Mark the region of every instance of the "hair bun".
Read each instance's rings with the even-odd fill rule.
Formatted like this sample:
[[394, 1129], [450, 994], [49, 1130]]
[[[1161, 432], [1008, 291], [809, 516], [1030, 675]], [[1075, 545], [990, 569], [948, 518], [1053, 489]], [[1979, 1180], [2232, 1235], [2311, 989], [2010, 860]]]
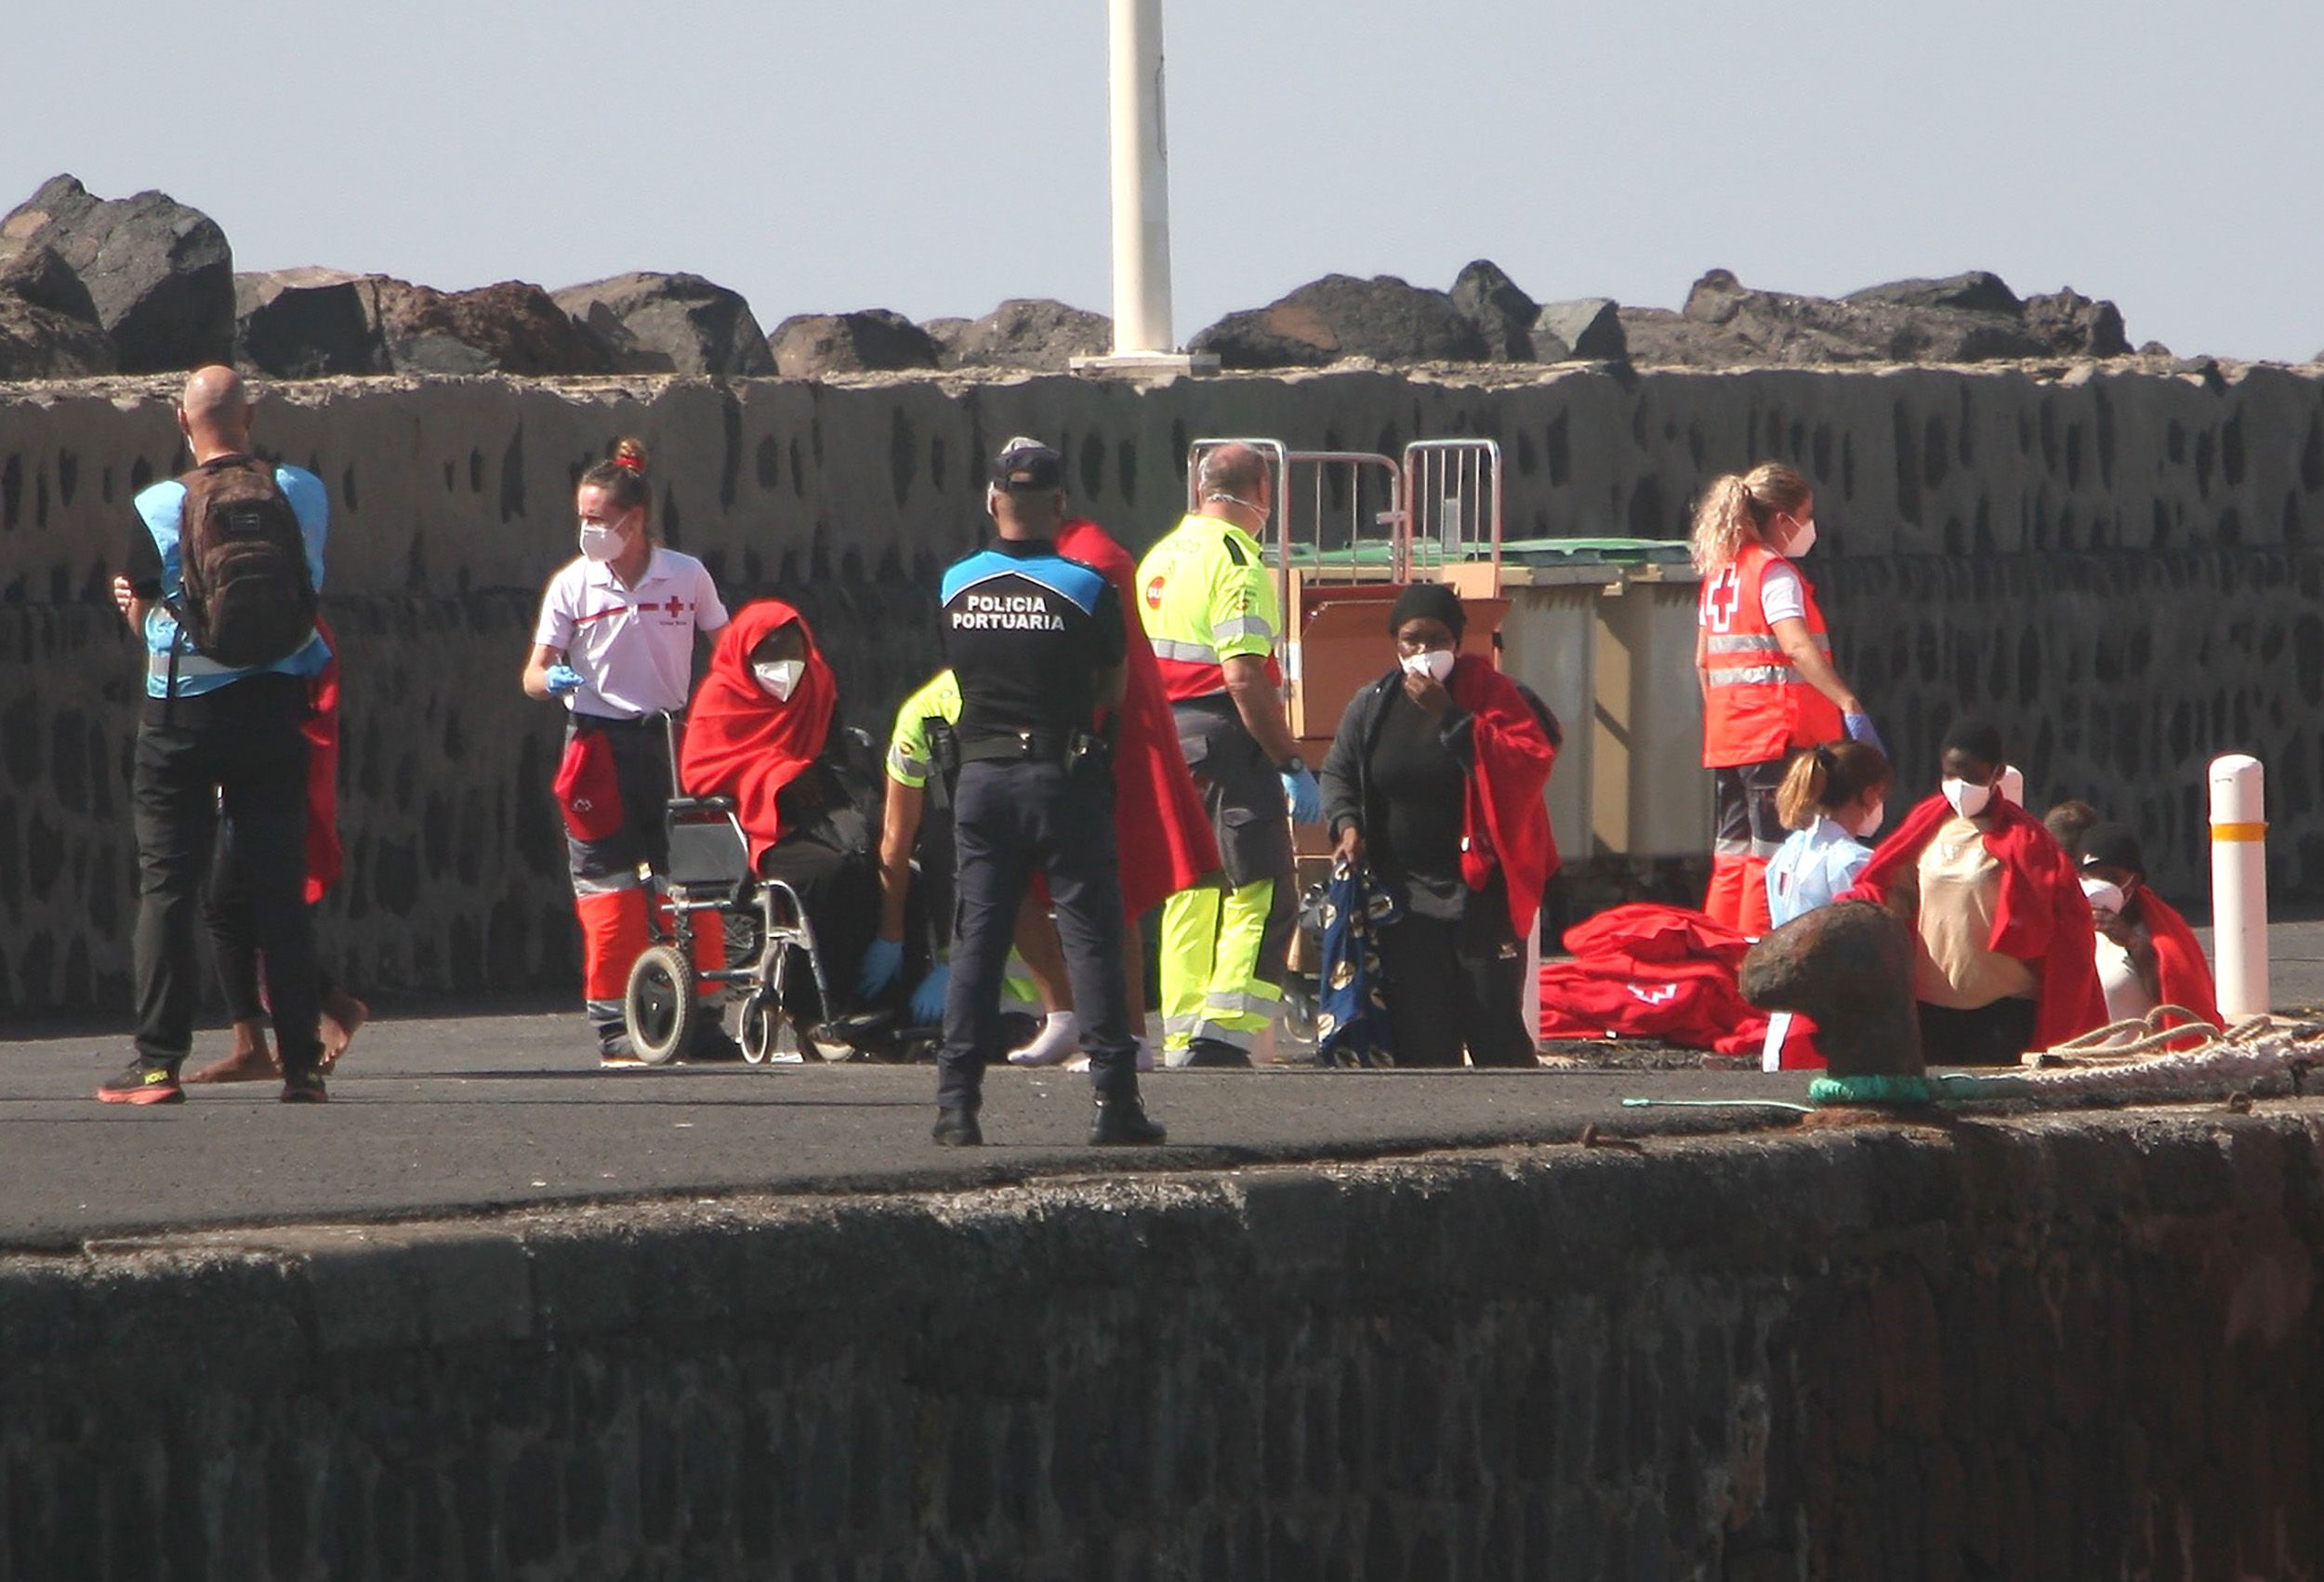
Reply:
[[650, 458], [647, 447], [637, 439], [625, 437], [617, 442], [612, 460], [614, 465], [642, 476], [647, 472]]

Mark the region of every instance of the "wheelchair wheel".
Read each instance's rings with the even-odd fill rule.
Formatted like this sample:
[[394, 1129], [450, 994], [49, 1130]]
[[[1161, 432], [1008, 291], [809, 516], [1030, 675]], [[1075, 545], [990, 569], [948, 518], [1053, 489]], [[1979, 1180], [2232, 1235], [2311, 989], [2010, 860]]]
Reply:
[[761, 991], [754, 993], [745, 1000], [739, 1013], [739, 1041], [746, 1062], [756, 1065], [768, 1064], [775, 1055], [783, 1023], [778, 1003], [772, 995]]
[[633, 965], [626, 989], [624, 1009], [626, 1028], [638, 1057], [646, 1064], [664, 1065], [673, 1062], [689, 1048], [697, 1021], [694, 969], [686, 952], [670, 943], [649, 946]]

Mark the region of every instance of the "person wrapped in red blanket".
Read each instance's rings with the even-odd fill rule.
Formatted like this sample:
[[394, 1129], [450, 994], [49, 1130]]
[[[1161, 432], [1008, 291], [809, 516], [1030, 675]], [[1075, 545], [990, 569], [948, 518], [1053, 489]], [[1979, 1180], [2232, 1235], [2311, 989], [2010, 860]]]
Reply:
[[[2214, 1025], [2222, 1025], [2213, 975], [2197, 939], [2183, 916], [2148, 886], [2141, 844], [2128, 824], [2101, 821], [2079, 837], [2074, 851], [2084, 891], [2093, 910], [2098, 971], [2110, 1021], [2142, 1018], [2161, 1006], [2176, 1006]], [[2199, 1035], [2172, 1042], [2174, 1049], [2199, 1047]]]
[[2014, 1064], [2028, 1048], [2046, 1048], [2105, 1024], [2106, 1008], [2094, 962], [2092, 916], [2073, 864], [2042, 824], [1996, 789], [2005, 760], [1999, 732], [1987, 724], [1961, 721], [1944, 739], [1940, 791], [1915, 807], [1880, 847], [1843, 900], [1868, 900], [1890, 908], [1915, 930], [1914, 986], [1927, 1061], [1931, 1066]]
[[[680, 784], [690, 797], [732, 797], [758, 874], [786, 881], [797, 892], [814, 928], [825, 973], [837, 997], [856, 982], [859, 960], [877, 928], [880, 892], [872, 828], [831, 758], [838, 701], [837, 680], [804, 618], [788, 603], [768, 599], [746, 605], [717, 634], [708, 667], [692, 700], [680, 760]], [[801, 971], [787, 979], [788, 1009], [805, 1022], [830, 1021], [846, 1008], [814, 1005], [812, 975]]]
[[1393, 1059], [1398, 1065], [1459, 1065], [1464, 1052], [1473, 1065], [1535, 1063], [1535, 1040], [1519, 1008], [1529, 938], [1558, 855], [1542, 796], [1557, 753], [1554, 720], [1485, 656], [1457, 653], [1466, 617], [1457, 595], [1445, 585], [1421, 582], [1403, 591], [1388, 621], [1399, 666], [1350, 700], [1321, 772], [1324, 811], [1340, 862], [1365, 861], [1403, 910], [1378, 932]]

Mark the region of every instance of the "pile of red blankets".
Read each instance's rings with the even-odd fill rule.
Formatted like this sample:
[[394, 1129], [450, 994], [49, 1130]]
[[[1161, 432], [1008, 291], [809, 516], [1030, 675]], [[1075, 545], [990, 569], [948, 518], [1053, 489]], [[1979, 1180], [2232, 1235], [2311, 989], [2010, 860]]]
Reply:
[[1627, 1038], [1648, 1039], [1734, 1056], [1757, 1055], [1764, 1043], [1769, 1017], [1741, 998], [1736, 975], [1750, 943], [1742, 934], [1696, 910], [1637, 903], [1614, 908], [1567, 930], [1563, 943], [1574, 959], [1545, 964], [1540, 970], [1540, 1036], [1546, 1040]]

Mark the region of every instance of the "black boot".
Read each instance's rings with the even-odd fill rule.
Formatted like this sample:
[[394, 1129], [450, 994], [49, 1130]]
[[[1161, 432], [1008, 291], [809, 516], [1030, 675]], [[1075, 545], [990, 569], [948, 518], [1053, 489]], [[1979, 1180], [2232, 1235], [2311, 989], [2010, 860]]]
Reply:
[[1092, 1146], [1114, 1145], [1152, 1146], [1167, 1141], [1167, 1127], [1145, 1114], [1141, 1097], [1133, 1094], [1113, 1099], [1100, 1097], [1094, 1105], [1088, 1140]]
[[981, 1146], [983, 1139], [976, 1111], [966, 1107], [945, 1107], [940, 1109], [939, 1116], [931, 1130], [931, 1138], [940, 1145], [951, 1147]]

